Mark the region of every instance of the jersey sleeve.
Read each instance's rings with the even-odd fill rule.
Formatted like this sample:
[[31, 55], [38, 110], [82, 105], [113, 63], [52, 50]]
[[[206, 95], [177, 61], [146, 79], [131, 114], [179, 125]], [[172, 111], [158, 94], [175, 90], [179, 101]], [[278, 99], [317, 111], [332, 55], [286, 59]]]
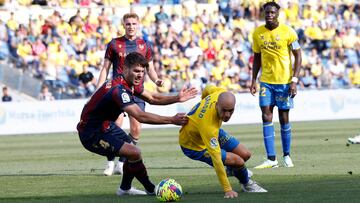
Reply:
[[134, 100], [133, 95], [124, 89], [119, 87], [116, 87], [112, 93], [112, 96], [114, 100], [122, 110], [124, 108], [127, 106], [134, 104]]
[[105, 57], [103, 58], [109, 59], [111, 61], [113, 57], [114, 53], [114, 51], [112, 47], [113, 47], [114, 41], [115, 40], [111, 40], [107, 45], [105, 53]]
[[289, 28], [289, 32], [288, 32], [289, 34], [288, 45], [290, 45], [294, 42], [298, 40], [298, 37], [296, 31], [290, 27]]
[[220, 91], [225, 91], [225, 89], [212, 85], [207, 85], [202, 92], [201, 100], [202, 99], [203, 99], [207, 96], [215, 92]]
[[252, 48], [254, 53], [260, 53], [261, 51], [258, 40], [257, 41], [258, 36], [258, 32], [255, 30], [252, 36], [253, 40]]
[[146, 45], [147, 49], [145, 55], [145, 57], [147, 60], [149, 62], [153, 60], [154, 52], [153, 53], [153, 48], [150, 42], [146, 41]]
[[214, 126], [208, 125], [208, 123], [206, 122], [201, 122], [205, 124], [199, 126], [200, 132], [201, 137], [206, 146], [207, 150], [211, 157], [213, 164], [215, 170], [220, 183], [222, 185], [224, 192], [227, 192], [232, 190], [232, 188], [228, 179], [227, 176], [222, 160], [220, 144], [219, 145], [218, 137], [219, 129]]

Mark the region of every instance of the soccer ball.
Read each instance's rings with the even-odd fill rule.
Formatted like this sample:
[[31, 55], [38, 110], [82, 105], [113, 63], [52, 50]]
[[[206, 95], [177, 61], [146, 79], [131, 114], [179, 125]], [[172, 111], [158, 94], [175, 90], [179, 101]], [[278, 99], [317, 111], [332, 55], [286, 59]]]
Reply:
[[156, 196], [161, 202], [165, 202], [178, 201], [181, 199], [182, 193], [182, 186], [173, 179], [167, 178], [163, 180], [156, 186], [155, 190]]

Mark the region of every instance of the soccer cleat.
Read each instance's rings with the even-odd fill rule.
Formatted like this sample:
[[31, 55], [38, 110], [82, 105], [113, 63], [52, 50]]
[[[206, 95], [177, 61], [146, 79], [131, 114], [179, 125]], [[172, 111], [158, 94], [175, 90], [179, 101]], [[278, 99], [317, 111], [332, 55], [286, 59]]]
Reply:
[[348, 138], [348, 142], [352, 144], [360, 144], [360, 135], [358, 135], [352, 138]]
[[145, 189], [146, 194], [150, 196], [155, 196], [155, 188], [154, 191], [150, 192]]
[[248, 169], [247, 170], [249, 179], [250, 178], [253, 176], [253, 172]]
[[268, 159], [261, 164], [253, 168], [258, 169], [262, 169], [271, 168], [275, 168], [279, 167], [278, 162], [277, 160], [276, 160], [273, 161]]
[[123, 168], [124, 162], [119, 161], [115, 166], [114, 170], [114, 174], [122, 175], [123, 173]]
[[115, 165], [114, 161], [108, 161], [105, 169], [103, 172], [104, 175], [107, 176], [111, 176], [113, 174]]
[[133, 187], [132, 187], [128, 190], [123, 190], [120, 188], [118, 189], [116, 193], [118, 196], [131, 195], [147, 195], [147, 193], [145, 191], [139, 190]]
[[263, 193], [268, 191], [266, 190], [260, 186], [254, 181], [252, 180], [248, 180], [250, 181], [246, 184], [241, 184], [242, 189], [244, 192], [259, 193]]
[[289, 155], [283, 157], [284, 165], [286, 167], [294, 167], [294, 165]]

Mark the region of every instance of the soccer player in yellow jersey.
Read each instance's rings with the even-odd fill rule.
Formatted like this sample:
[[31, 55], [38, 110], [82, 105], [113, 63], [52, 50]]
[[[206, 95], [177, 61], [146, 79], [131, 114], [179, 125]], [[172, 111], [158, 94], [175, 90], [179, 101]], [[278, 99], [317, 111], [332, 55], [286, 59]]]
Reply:
[[229, 174], [233, 175], [239, 180], [242, 185], [242, 189], [247, 192], [268, 192], [259, 186], [256, 182], [249, 179], [248, 171], [245, 166], [245, 162], [250, 158], [251, 154], [247, 148], [236, 139], [221, 129], [222, 121], [227, 122], [233, 114], [236, 101], [235, 96], [230, 92], [215, 86], [207, 85], [202, 94], [202, 100], [192, 108], [192, 110], [187, 114], [188, 118], [188, 123], [180, 129], [179, 143], [184, 154], [192, 159], [204, 162], [214, 167], [216, 173], [225, 193], [224, 198], [235, 198], [239, 194], [233, 190], [229, 182], [224, 165], [228, 166], [228, 170]]
[[[297, 85], [301, 62], [301, 52], [296, 32], [291, 28], [283, 24], [279, 24], [278, 19], [280, 6], [275, 1], [264, 3], [265, 18], [266, 24], [256, 28], [253, 34], [253, 42], [254, 60], [252, 78], [252, 83], [250, 89], [251, 94], [255, 95], [257, 91], [257, 86], [256, 82], [258, 73], [261, 67], [259, 99], [259, 103], [262, 112], [263, 130], [264, 142], [268, 159], [260, 165], [255, 167], [260, 169], [265, 168], [271, 168], [278, 167], [278, 162], [276, 159], [276, 153], [274, 145], [274, 127], [272, 122], [274, 105], [278, 107], [279, 118], [281, 127], [281, 137], [285, 168], [294, 166], [290, 157], [291, 137], [291, 126], [289, 122], [289, 111], [293, 106], [293, 99], [297, 93]], [[291, 53], [294, 55], [295, 61], [293, 66], [291, 60]]]

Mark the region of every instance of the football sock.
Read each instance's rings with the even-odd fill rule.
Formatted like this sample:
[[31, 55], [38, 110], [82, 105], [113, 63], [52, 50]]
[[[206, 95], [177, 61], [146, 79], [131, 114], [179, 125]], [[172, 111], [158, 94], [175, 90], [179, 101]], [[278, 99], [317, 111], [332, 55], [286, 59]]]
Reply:
[[129, 134], [128, 134], [131, 140], [134, 145], [138, 145], [137, 144], [139, 140], [139, 139], [134, 138], [130, 132]]
[[265, 122], [267, 123], [263, 123], [263, 132], [264, 142], [268, 158], [268, 159], [272, 160], [271, 159], [275, 160], [276, 153], [275, 150], [274, 144], [275, 136], [274, 127], [272, 122]]
[[119, 162], [125, 162], [126, 158], [127, 157], [121, 156], [119, 158]]
[[134, 175], [130, 166], [129, 165], [128, 161], [125, 161], [124, 165], [123, 166], [123, 175], [120, 187], [123, 190], [129, 190], [131, 187], [132, 180], [133, 180], [135, 176]]
[[124, 173], [125, 175], [125, 165], [128, 167], [126, 167], [129, 171], [128, 172], [130, 173], [137, 178], [137, 179], [144, 187], [148, 192], [153, 192], [155, 188], [155, 186], [150, 180], [148, 174], [147, 176], [147, 171], [145, 165], [144, 166], [142, 159], [135, 161], [130, 161], [126, 160], [124, 166]]
[[235, 177], [239, 180], [241, 184], [247, 184], [249, 182], [248, 171], [245, 165], [244, 165], [240, 168], [233, 168], [232, 170]]
[[116, 156], [114, 156], [110, 155], [112, 156], [107, 156], [107, 160], [110, 161], [114, 161], [115, 157]]
[[290, 123], [285, 124], [281, 125], [281, 135], [282, 147], [284, 155], [285, 156], [289, 155], [290, 154], [291, 140], [291, 127]]

